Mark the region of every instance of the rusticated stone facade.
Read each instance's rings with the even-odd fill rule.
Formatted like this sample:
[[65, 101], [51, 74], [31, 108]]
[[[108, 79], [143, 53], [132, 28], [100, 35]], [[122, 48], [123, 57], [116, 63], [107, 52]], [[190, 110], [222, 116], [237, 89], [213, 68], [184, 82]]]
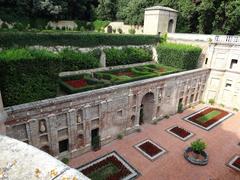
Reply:
[[73, 157], [83, 153], [91, 149], [91, 141], [93, 134], [99, 134], [101, 137], [101, 143], [105, 144], [113, 140], [120, 133], [126, 134], [131, 133], [140, 128], [140, 124], [145, 123], [149, 123], [155, 120], [160, 119], [167, 115], [176, 114], [180, 100], [185, 107], [199, 103], [201, 99], [210, 70], [208, 69], [198, 69], [169, 75], [105, 88], [46, 100], [25, 104], [4, 108], [8, 115], [6, 123], [6, 135], [19, 140], [23, 141], [50, 153], [54, 156], [62, 157], [63, 156], [69, 156]]

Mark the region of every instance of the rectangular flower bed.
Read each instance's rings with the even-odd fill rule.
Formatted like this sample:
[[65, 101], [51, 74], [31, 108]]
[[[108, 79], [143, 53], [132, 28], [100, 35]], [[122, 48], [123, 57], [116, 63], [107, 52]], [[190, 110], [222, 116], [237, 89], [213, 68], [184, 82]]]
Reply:
[[188, 131], [185, 129], [178, 126], [173, 126], [175, 127], [168, 128], [167, 131], [168, 132], [178, 138], [184, 141], [188, 140], [190, 138], [194, 135], [193, 133]]
[[193, 124], [206, 130], [209, 130], [214, 127], [228, 118], [234, 114], [229, 112], [228, 112], [221, 109], [209, 107], [206, 107], [201, 110], [194, 113], [184, 118], [184, 120], [185, 120]]
[[150, 140], [146, 140], [144, 141], [139, 143], [134, 146], [137, 150], [138, 150], [145, 156], [149, 159], [152, 160], [154, 160], [165, 153], [166, 153], [166, 150], [161, 147], [152, 141]]
[[102, 180], [115, 180], [122, 179], [126, 180], [131, 179], [135, 179], [139, 174], [136, 170], [123, 159], [117, 152], [114, 151], [101, 157], [84, 165], [77, 169], [81, 172], [86, 176], [93, 180], [97, 180], [101, 179]]
[[240, 155], [235, 156], [233, 159], [232, 158], [228, 164], [230, 167], [240, 172]]

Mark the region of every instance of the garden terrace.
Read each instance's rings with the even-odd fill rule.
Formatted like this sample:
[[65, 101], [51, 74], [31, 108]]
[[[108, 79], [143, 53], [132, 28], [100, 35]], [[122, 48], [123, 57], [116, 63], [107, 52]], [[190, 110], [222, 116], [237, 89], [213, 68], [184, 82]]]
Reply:
[[207, 107], [203, 109], [197, 112], [196, 112], [189, 116], [183, 119], [202, 128], [206, 130], [209, 130], [217, 125], [228, 118], [234, 114], [229, 112], [228, 112], [221, 109], [215, 108]]
[[161, 147], [152, 141], [150, 140], [146, 140], [142, 142], [141, 142], [134, 146], [134, 147], [138, 150], [145, 156], [149, 159], [152, 160], [154, 160], [165, 153], [166, 153], [166, 150]]
[[94, 180], [102, 179], [103, 180], [107, 179], [112, 180], [120, 179], [124, 179], [126, 180], [135, 178], [139, 175], [137, 171], [130, 165], [119, 155], [115, 152], [114, 151], [101, 157], [97, 159], [78, 168], [78, 170], [91, 179]]
[[37, 33], [33, 32], [0, 32], [0, 45], [2, 48], [11, 47], [19, 47], [36, 46], [34, 45], [43, 46], [65, 46], [86, 47], [92, 47], [108, 45], [111, 46], [136, 45], [143, 45], [156, 44], [160, 42], [160, 36], [142, 35], [117, 35], [113, 34], [93, 33], [66, 32], [53, 32], [41, 32]]
[[158, 64], [149, 64], [149, 65], [120, 69], [111, 70], [107, 71], [102, 71], [89, 74], [87, 73], [76, 75], [70, 76], [60, 77], [60, 85], [61, 89], [67, 93], [71, 93], [69, 94], [80, 92], [96, 89], [103, 87], [131, 82], [139, 80], [146, 79], [154, 77], [161, 76], [173, 73], [179, 72], [181, 70], [174, 68]]

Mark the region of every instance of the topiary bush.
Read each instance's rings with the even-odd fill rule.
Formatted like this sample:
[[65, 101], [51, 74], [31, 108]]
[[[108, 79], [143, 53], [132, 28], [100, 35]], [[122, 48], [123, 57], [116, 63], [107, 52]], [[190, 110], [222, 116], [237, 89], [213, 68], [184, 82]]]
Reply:
[[4, 32], [0, 33], [0, 47], [24, 47], [37, 45], [44, 46], [65, 46], [88, 47], [94, 47], [104, 45], [120, 46], [125, 45], [134, 45], [155, 44], [160, 41], [160, 36], [140, 35], [120, 35], [97, 33], [91, 33], [69, 32], [54, 32], [43, 32], [39, 33], [31, 32]]
[[159, 63], [175, 67], [188, 70], [197, 68], [199, 57], [201, 53], [201, 48], [188, 45], [179, 44], [167, 43], [163, 43], [157, 46], [158, 57], [158, 61]]
[[115, 48], [107, 49], [104, 50], [106, 54], [106, 62], [107, 66], [111, 66], [124, 65], [128, 64], [139, 63], [143, 62], [152, 61], [152, 57], [151, 50], [146, 48], [134, 48], [130, 47], [132, 48], [127, 48], [119, 49]]
[[58, 73], [65, 71], [78, 70], [91, 68], [95, 68], [99, 67], [99, 58], [96, 58], [96, 54], [92, 52], [86, 53], [75, 52], [70, 50], [65, 50], [58, 54], [44, 50], [16, 49], [11, 49], [9, 50], [5, 50], [0, 52], [0, 86], [3, 98], [4, 105], [8, 106], [30, 102], [44, 99], [49, 98], [56, 97], [58, 85]]

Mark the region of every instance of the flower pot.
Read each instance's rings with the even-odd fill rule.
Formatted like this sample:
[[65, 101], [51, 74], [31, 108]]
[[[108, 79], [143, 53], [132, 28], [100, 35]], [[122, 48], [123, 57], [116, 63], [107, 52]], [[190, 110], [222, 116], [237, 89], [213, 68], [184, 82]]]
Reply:
[[194, 152], [191, 147], [189, 147], [185, 149], [184, 152], [184, 158], [189, 162], [192, 164], [197, 165], [203, 166], [208, 164], [208, 155], [205, 151], [199, 152], [201, 153], [197, 152]]

